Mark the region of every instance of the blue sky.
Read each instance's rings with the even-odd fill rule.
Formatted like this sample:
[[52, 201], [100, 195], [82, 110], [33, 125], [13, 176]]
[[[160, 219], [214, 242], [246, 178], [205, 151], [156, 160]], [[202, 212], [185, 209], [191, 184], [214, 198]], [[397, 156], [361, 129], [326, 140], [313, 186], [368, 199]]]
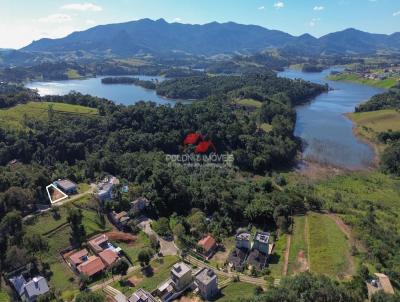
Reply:
[[92, 0], [85, 1], [63, 0], [0, 0], [0, 48], [17, 48], [27, 45], [33, 40], [45, 37], [55, 38], [64, 36], [74, 31], [83, 30], [96, 25], [121, 22], [146, 18], [156, 19], [163, 18], [170, 22], [195, 23], [201, 24], [215, 21], [222, 22], [233, 21], [239, 23], [260, 25], [272, 29], [278, 29], [294, 35], [298, 35], [307, 32], [317, 37], [335, 31], [351, 27], [375, 33], [392, 33], [400, 30], [400, 0]]

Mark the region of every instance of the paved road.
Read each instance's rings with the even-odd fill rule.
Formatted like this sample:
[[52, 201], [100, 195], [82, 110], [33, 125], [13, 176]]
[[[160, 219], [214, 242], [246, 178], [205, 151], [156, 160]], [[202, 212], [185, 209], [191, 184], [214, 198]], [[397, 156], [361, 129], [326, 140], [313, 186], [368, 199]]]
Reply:
[[142, 221], [139, 225], [142, 229], [147, 235], [154, 235], [159, 240], [160, 246], [160, 252], [164, 255], [177, 255], [179, 251], [178, 247], [175, 244], [173, 240], [169, 241], [164, 239], [156, 234], [156, 233], [151, 227], [151, 219], [147, 218], [146, 220]]

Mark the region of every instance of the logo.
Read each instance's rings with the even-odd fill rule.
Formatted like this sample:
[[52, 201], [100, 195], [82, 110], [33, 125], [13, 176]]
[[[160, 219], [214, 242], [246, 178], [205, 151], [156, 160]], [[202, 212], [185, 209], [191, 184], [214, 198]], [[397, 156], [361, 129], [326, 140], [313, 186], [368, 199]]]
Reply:
[[182, 154], [177, 154], [167, 155], [166, 159], [170, 165], [182, 165], [192, 167], [208, 166], [221, 167], [232, 167], [234, 160], [233, 154], [222, 154], [218, 153], [216, 148], [214, 144], [211, 140], [206, 140], [202, 134], [198, 133], [190, 133], [183, 139], [183, 150], [184, 150]]

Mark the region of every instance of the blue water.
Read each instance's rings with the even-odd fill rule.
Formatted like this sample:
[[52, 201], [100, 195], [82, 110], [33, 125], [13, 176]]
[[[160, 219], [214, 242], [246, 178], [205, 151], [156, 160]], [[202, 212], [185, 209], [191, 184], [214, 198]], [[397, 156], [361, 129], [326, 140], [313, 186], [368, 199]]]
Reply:
[[358, 139], [353, 132], [353, 124], [345, 115], [346, 113], [353, 112], [357, 105], [367, 100], [374, 95], [382, 92], [385, 90], [368, 86], [344, 82], [339, 82], [326, 80], [326, 78], [334, 68], [332, 68], [320, 73], [306, 73], [296, 70], [292, 70], [288, 69], [280, 73], [279, 76], [293, 79], [299, 78], [313, 82], [323, 84], [327, 83], [333, 90], [318, 96], [309, 103], [297, 107], [297, 119], [295, 131], [295, 135], [301, 137], [305, 144], [305, 148], [303, 154], [303, 158], [307, 160], [315, 161], [319, 163], [352, 169], [360, 169], [372, 166], [375, 154], [371, 147]]
[[[145, 101], [152, 101], [158, 104], [164, 105], [169, 104], [173, 106], [179, 101], [173, 100], [158, 96], [154, 90], [150, 90], [139, 86], [128, 84], [102, 84], [101, 80], [104, 76], [74, 80], [69, 80], [45, 82], [32, 82], [26, 85], [28, 88], [37, 89], [41, 96], [48, 95], [63, 95], [67, 94], [71, 91], [76, 91], [84, 94], [88, 94], [99, 97], [111, 100], [119, 104], [130, 105], [142, 100]], [[145, 80], [152, 80], [163, 81], [164, 77], [154, 76], [133, 76]]]

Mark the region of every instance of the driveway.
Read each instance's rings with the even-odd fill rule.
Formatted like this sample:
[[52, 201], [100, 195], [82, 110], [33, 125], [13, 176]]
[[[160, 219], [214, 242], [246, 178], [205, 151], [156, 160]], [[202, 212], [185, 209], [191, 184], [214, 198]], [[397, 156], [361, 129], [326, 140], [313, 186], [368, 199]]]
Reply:
[[169, 241], [164, 239], [157, 234], [151, 227], [151, 219], [147, 218], [146, 219], [139, 223], [139, 227], [148, 235], [154, 235], [159, 240], [160, 246], [160, 252], [164, 255], [177, 255], [179, 250], [177, 246], [175, 244], [173, 240]]

